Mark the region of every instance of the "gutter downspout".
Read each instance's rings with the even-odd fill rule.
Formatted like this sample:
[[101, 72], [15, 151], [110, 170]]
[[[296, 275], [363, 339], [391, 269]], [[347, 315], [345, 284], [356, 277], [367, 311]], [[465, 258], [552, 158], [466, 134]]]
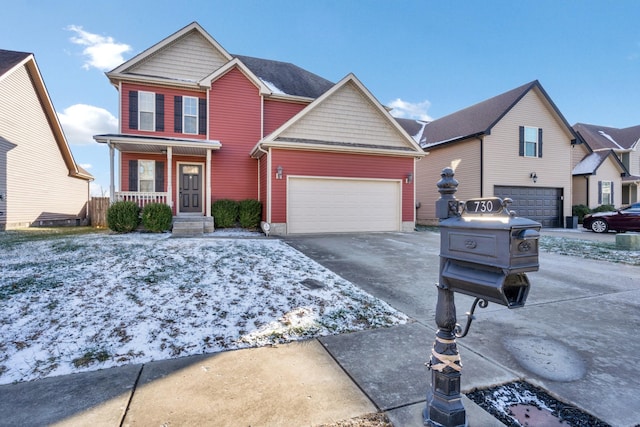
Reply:
[[[267, 155], [267, 169], [266, 180], [267, 178], [266, 187], [266, 209], [265, 207], [266, 214], [265, 223], [266, 221], [269, 225], [271, 222], [271, 163], [270, 148], [268, 152], [261, 147], [258, 145], [257, 150]], [[258, 185], [259, 197], [260, 195], [260, 171], [258, 167]]]

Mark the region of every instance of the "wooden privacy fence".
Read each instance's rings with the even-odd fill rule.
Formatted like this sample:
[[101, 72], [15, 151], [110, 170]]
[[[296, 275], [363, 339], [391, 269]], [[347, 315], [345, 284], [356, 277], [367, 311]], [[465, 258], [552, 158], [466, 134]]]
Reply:
[[102, 228], [107, 228], [107, 211], [110, 205], [110, 197], [92, 197], [90, 201], [90, 205], [89, 212], [91, 224], [93, 227]]

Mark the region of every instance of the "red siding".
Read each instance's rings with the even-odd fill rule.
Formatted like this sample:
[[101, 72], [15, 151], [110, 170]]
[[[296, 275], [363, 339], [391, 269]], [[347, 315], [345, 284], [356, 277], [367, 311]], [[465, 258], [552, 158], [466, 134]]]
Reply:
[[[286, 150], [273, 149], [272, 154], [272, 216], [271, 221], [275, 223], [286, 223], [286, 175], [343, 177], [356, 178], [402, 179], [402, 221], [414, 221], [414, 184], [407, 184], [404, 180], [409, 172], [415, 175], [413, 158], [389, 157], [381, 156]], [[275, 180], [275, 170], [278, 165], [283, 166], [283, 180]]]
[[267, 201], [267, 178], [268, 174], [267, 161], [268, 156], [264, 154], [259, 160], [259, 177], [260, 181], [259, 190], [259, 199], [261, 202], [263, 207], [262, 214], [262, 218], [265, 222], [267, 219], [267, 208], [268, 210]]
[[[122, 105], [121, 112], [121, 129], [123, 134], [128, 134], [171, 137], [195, 139], [205, 139], [206, 135], [187, 134], [174, 132], [174, 96], [191, 96], [206, 99], [206, 93], [202, 92], [171, 88], [127, 83], [122, 83], [122, 92], [120, 97]], [[164, 94], [164, 132], [141, 131], [136, 129], [129, 129], [129, 91], [147, 91], [162, 94]]]
[[210, 95], [209, 122], [210, 130], [210, 138], [221, 142], [222, 146], [212, 157], [212, 192], [213, 200], [228, 198], [238, 200], [258, 197], [258, 162], [249, 155], [252, 149], [260, 139], [261, 127], [261, 99], [257, 87], [250, 82], [240, 70], [233, 69], [213, 83]]
[[300, 111], [305, 108], [308, 104], [295, 103], [269, 100], [265, 100], [264, 105], [264, 135], [266, 136], [270, 134], [275, 130]]

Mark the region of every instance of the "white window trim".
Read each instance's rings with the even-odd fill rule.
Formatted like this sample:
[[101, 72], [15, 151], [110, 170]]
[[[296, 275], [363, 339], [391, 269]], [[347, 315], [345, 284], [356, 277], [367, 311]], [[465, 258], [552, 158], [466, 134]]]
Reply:
[[[139, 91], [138, 94], [139, 99], [138, 100], [138, 130], [145, 131], [155, 131], [156, 127], [156, 122], [155, 99], [155, 93], [147, 91]], [[148, 113], [152, 113], [152, 124], [151, 129], [142, 129], [142, 116], [141, 118], [143, 112]], [[142, 109], [141, 94], [149, 94], [153, 99], [151, 104], [152, 108], [150, 111]]]
[[[199, 116], [199, 98], [195, 97], [187, 96], [183, 96], [183, 100], [182, 107], [183, 108], [182, 115], [182, 121], [183, 119], [182, 128], [184, 134], [190, 134], [197, 135], [199, 130], [199, 122], [198, 124]], [[186, 99], [191, 99], [195, 100], [195, 106], [196, 110], [195, 115], [190, 115], [192, 114], [187, 115], [186, 110], [187, 102], [186, 104]], [[195, 117], [195, 128], [194, 132], [186, 132], [186, 120], [187, 116], [191, 117]]]
[[[539, 150], [539, 127], [525, 126], [524, 133], [524, 157], [535, 158], [540, 157], [538, 156]], [[528, 130], [531, 129], [535, 130], [535, 140], [534, 153], [533, 155], [529, 155], [527, 154], [527, 150], [528, 144], [530, 144], [533, 142], [527, 140], [527, 130]]]

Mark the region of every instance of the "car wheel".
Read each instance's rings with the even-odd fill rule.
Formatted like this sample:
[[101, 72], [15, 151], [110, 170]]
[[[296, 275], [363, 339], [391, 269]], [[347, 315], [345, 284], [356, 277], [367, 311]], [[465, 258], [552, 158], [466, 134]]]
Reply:
[[591, 225], [592, 232], [593, 231], [597, 233], [603, 233], [608, 231], [608, 225], [605, 220], [598, 219], [594, 221], [593, 221]]

